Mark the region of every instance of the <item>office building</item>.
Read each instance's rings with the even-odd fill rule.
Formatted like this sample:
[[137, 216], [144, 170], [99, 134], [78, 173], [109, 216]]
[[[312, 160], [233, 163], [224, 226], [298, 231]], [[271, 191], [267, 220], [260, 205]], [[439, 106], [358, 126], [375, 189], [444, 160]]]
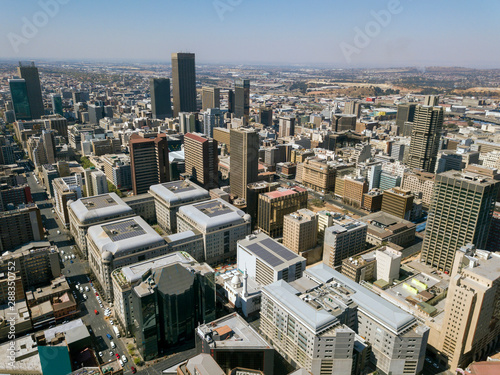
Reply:
[[259, 135], [255, 130], [251, 129], [240, 128], [240, 129], [230, 129], [231, 158], [230, 160], [231, 170], [230, 177], [231, 195], [247, 200], [247, 185], [258, 180], [258, 167]]
[[295, 123], [296, 119], [295, 117], [287, 116], [283, 116], [279, 117], [279, 132], [278, 136], [281, 138], [282, 137], [288, 137], [292, 136], [292, 138], [295, 134]]
[[361, 117], [361, 104], [359, 101], [355, 100], [351, 100], [345, 103], [343, 114], [355, 115], [357, 119]]
[[237, 79], [234, 85], [235, 89], [234, 94], [234, 117], [239, 118], [246, 118], [248, 121], [250, 106], [250, 79]]
[[289, 189], [279, 188], [277, 190], [260, 194], [258, 202], [258, 227], [265, 233], [274, 238], [283, 236], [283, 220], [285, 215], [292, 213], [300, 209], [307, 208], [307, 203], [308, 195], [307, 190], [300, 187], [294, 187]]
[[50, 129], [56, 131], [58, 135], [62, 136], [67, 142], [68, 140], [68, 126], [67, 119], [58, 115], [52, 115], [48, 116], [45, 116], [44, 118], [47, 130], [48, 129]]
[[203, 259], [196, 259], [199, 261], [204, 261], [210, 264], [216, 264], [236, 256], [236, 249], [237, 241], [243, 238], [251, 232], [251, 217], [247, 214], [221, 199], [215, 199], [204, 202], [181, 206], [178, 210], [177, 217], [177, 232], [182, 232], [195, 229], [202, 233], [205, 246], [205, 253]]
[[371, 212], [373, 212], [380, 211], [382, 206], [383, 194], [379, 189], [372, 189], [363, 195], [363, 201], [362, 208], [363, 208]]
[[310, 159], [304, 161], [302, 165], [302, 181], [305, 186], [319, 192], [325, 193], [334, 191], [335, 187], [335, 180], [337, 173], [336, 165], [323, 160]]
[[130, 138], [129, 142], [131, 166], [132, 187], [134, 195], [145, 193], [149, 190], [150, 186], [156, 184], [170, 181], [168, 147], [166, 134], [159, 134], [154, 138], [144, 138], [134, 133]]
[[195, 62], [195, 53], [172, 53], [172, 75], [173, 97], [173, 107], [174, 109], [173, 116], [177, 117], [180, 112], [197, 112], [196, 97], [196, 85]]
[[226, 374], [213, 358], [208, 354], [201, 353], [189, 359], [185, 362], [180, 364], [179, 365], [176, 371], [176, 375], [224, 375]]
[[343, 178], [344, 180], [344, 192], [343, 197], [344, 201], [353, 206], [358, 207], [364, 206], [363, 205], [364, 194], [368, 192], [368, 184], [366, 180], [362, 177], [358, 178], [348, 176]]
[[427, 172], [434, 172], [436, 165], [438, 151], [442, 128], [444, 112], [442, 107], [417, 106], [415, 110], [414, 121], [412, 128], [410, 147], [407, 165], [411, 168], [417, 168]]
[[148, 192], [143, 194], [127, 196], [123, 198], [123, 201], [134, 211], [137, 216], [141, 216], [145, 221], [152, 225], [156, 224], [156, 214], [154, 201], [154, 197]]
[[400, 270], [401, 263], [402, 253], [388, 246], [383, 246], [375, 251], [376, 265], [376, 280], [382, 280], [389, 284], [392, 284], [393, 280], [398, 279]]
[[414, 195], [410, 192], [412, 191], [399, 188], [394, 188], [383, 191], [383, 195], [382, 204], [381, 210], [387, 213], [392, 215], [406, 220], [410, 220], [410, 215], [412, 210], [414, 199]]
[[89, 264], [91, 269], [99, 283], [102, 287], [104, 296], [108, 301], [112, 301], [113, 292], [112, 289], [111, 274], [114, 269], [122, 267], [159, 256], [168, 253], [168, 247], [164, 239], [139, 216], [135, 216], [128, 218], [91, 226], [87, 232], [87, 237]]
[[[240, 316], [236, 312], [208, 323], [200, 325], [196, 328], [196, 332], [201, 340], [202, 353], [212, 356], [213, 358], [223, 371], [222, 374], [234, 373], [232, 371], [237, 368], [242, 369], [238, 373], [251, 375], [264, 374], [272, 374], [274, 370], [274, 349], [259, 334], [256, 330]], [[220, 373], [210, 371], [205, 373], [208, 375], [216, 375]]]
[[376, 280], [376, 262], [375, 251], [369, 250], [362, 253], [352, 257], [347, 258], [342, 261], [341, 273], [357, 283], [359, 283], [362, 281], [368, 281], [370, 282]]
[[53, 164], [44, 164], [42, 167], [42, 173], [44, 186], [46, 190], [49, 197], [53, 197], [54, 193], [53, 184], [52, 185], [53, 180], [60, 177], [58, 170], [54, 166]]
[[228, 102], [228, 113], [234, 113], [235, 109], [235, 95], [233, 90], [228, 90], [228, 94], [227, 98]]
[[52, 111], [53, 115], [57, 115], [64, 116], [62, 99], [61, 95], [57, 94], [52, 94], [51, 97]]
[[435, 175], [434, 173], [425, 172], [420, 170], [414, 170], [404, 173], [404, 174], [401, 186], [403, 189], [410, 190], [414, 194], [416, 198], [421, 199], [424, 208], [427, 209], [430, 207], [434, 185]]
[[106, 177], [106, 176], [103, 171], [97, 170], [92, 173], [91, 172], [92, 188], [93, 195], [99, 195], [103, 194], [108, 193], [108, 183]]
[[323, 263], [333, 268], [340, 266], [343, 260], [356, 255], [364, 251], [366, 246], [367, 230], [367, 224], [345, 215], [338, 214], [333, 217], [333, 225], [325, 229], [323, 251]]
[[31, 119], [39, 119], [45, 114], [41, 88], [39, 74], [38, 69], [32, 61], [30, 65], [24, 65], [20, 62], [17, 70], [20, 77], [25, 80], [27, 94], [31, 116]]
[[31, 194], [31, 190], [28, 184], [25, 184], [11, 187], [5, 183], [3, 186], [0, 186], [0, 211], [4, 211], [11, 208], [15, 208], [23, 204], [33, 203], [33, 199]]
[[471, 164], [479, 164], [479, 160], [480, 153], [476, 151], [468, 151], [461, 149], [456, 150], [444, 150], [439, 152], [436, 164], [436, 168], [435, 173], [441, 173], [450, 170], [461, 170], [465, 168]]
[[69, 223], [68, 202], [82, 198], [83, 182], [80, 174], [76, 174], [72, 176], [57, 178], [52, 181], [54, 193], [54, 199], [55, 205], [54, 209], [61, 223], [67, 228], [69, 228]]
[[211, 108], [215, 109], [216, 108], [220, 108], [220, 89], [215, 87], [203, 87], [202, 90], [202, 111], [205, 111]]
[[150, 78], [150, 86], [151, 104], [151, 108], [153, 119], [159, 119], [164, 120], [164, 119], [172, 117], [172, 113], [170, 85], [170, 79], [166, 78]]
[[199, 125], [198, 114], [196, 113], [184, 112], [180, 112], [178, 116], [179, 116], [179, 132], [183, 134], [185, 134], [191, 132], [196, 132], [200, 130]]
[[0, 228], [3, 228], [0, 232], [0, 250], [2, 253], [15, 248], [28, 242], [42, 240], [44, 235], [43, 233], [42, 220], [39, 208], [33, 203], [26, 205], [20, 205], [17, 209], [0, 212]]
[[206, 189], [218, 188], [218, 154], [217, 141], [203, 134], [197, 133], [187, 133], [184, 138], [185, 169], [185, 173], [190, 176], [190, 179]]
[[192, 256], [185, 252], [176, 252], [178, 251], [136, 263], [120, 268], [114, 270], [111, 274], [113, 288], [113, 301], [115, 316], [122, 329], [126, 332], [132, 332], [134, 321], [134, 314], [132, 300], [133, 289], [140, 284], [151, 274], [171, 265], [183, 267], [189, 270], [192, 269], [207, 268], [207, 264], [199, 264]]
[[28, 120], [32, 120], [32, 118], [28, 95], [26, 84], [26, 81], [23, 79], [9, 79], [9, 86], [13, 105], [15, 117], [15, 121]]
[[224, 128], [225, 125], [224, 120], [224, 113], [218, 108], [210, 108], [202, 113], [203, 117], [203, 132], [205, 136], [213, 137], [213, 131], [215, 127]]
[[407, 220], [402, 219], [384, 212], [380, 211], [361, 217], [359, 220], [367, 224], [368, 226], [366, 242], [374, 246], [379, 246], [388, 242], [398, 245], [404, 248], [410, 246], [415, 241], [416, 226], [415, 224]]
[[426, 233], [422, 248], [422, 260], [427, 264], [447, 272], [451, 271], [453, 264], [453, 259], [457, 250], [468, 243], [472, 243], [481, 248], [486, 246], [493, 211], [500, 187], [499, 175], [491, 177], [476, 173], [466, 171], [462, 172], [450, 171], [436, 175], [433, 196], [427, 222]]
[[426, 95], [424, 99], [424, 105], [427, 106], [438, 106], [439, 104], [439, 96], [431, 95]]
[[134, 216], [134, 211], [120, 198], [114, 193], [110, 193], [97, 196], [82, 198], [69, 204], [68, 210], [70, 225], [70, 232], [81, 253], [87, 258], [87, 231], [90, 226], [105, 223], [123, 218]]
[[298, 254], [302, 252], [313, 248], [317, 245], [318, 229], [318, 216], [313, 211], [306, 209], [300, 209], [293, 213], [284, 216], [283, 225], [283, 245], [292, 251]]
[[160, 227], [169, 233], [176, 233], [177, 229], [177, 212], [181, 206], [211, 199], [210, 198], [209, 192], [193, 182], [189, 180], [180, 180], [151, 186], [149, 192], [154, 198], [157, 221]]
[[279, 280], [283, 280], [290, 282], [300, 278], [306, 267], [306, 259], [290, 250], [267, 235], [262, 232], [257, 234], [251, 234], [238, 242], [237, 249], [238, 269], [256, 282], [261, 285], [268, 285]]
[[452, 369], [460, 368], [465, 369], [472, 361], [479, 361], [493, 349], [498, 341], [500, 334], [500, 324], [497, 318], [499, 313], [498, 300], [500, 277], [498, 270], [500, 266], [500, 256], [496, 253], [480, 250], [470, 243], [459, 249], [455, 255], [442, 323], [431, 327], [437, 331], [430, 335], [429, 344], [440, 362], [447, 365]]
[[401, 104], [397, 106], [396, 124], [399, 130], [399, 135], [406, 137], [411, 137], [411, 125], [404, 125], [408, 122], [412, 124], [414, 119], [416, 104], [408, 103], [405, 104]]
[[333, 131], [336, 132], [355, 131], [356, 127], [356, 123], [357, 119], [356, 115], [335, 114], [337, 115], [333, 115], [332, 119], [331, 120], [332, 124], [331, 126]]
[[108, 180], [117, 188], [121, 190], [130, 190], [132, 187], [131, 171], [130, 158], [127, 154], [108, 154], [101, 157], [104, 167], [104, 171]]
[[271, 127], [273, 124], [273, 111], [271, 107], [260, 107], [259, 114], [259, 122], [265, 126], [266, 127]]
[[42, 140], [44, 149], [48, 164], [54, 164], [56, 161], [56, 152], [55, 137], [55, 133], [51, 130], [43, 130], [40, 139]]

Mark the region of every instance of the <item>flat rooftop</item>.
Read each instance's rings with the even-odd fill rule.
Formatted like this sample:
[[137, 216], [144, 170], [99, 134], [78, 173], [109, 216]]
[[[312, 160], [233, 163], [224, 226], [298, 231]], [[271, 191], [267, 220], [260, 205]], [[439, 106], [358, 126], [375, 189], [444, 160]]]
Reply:
[[114, 216], [118, 216], [128, 214], [132, 215], [134, 211], [120, 198], [114, 193], [107, 193], [101, 195], [83, 198], [81, 198], [76, 201], [71, 203], [70, 207], [80, 222], [88, 224], [92, 222], [96, 222], [107, 219]]
[[[25, 373], [34, 374], [42, 374], [42, 370], [37, 343], [32, 339], [31, 334], [26, 336], [18, 337], [13, 341], [16, 349], [15, 371], [19, 374]], [[9, 374], [14, 369], [9, 366], [10, 358], [9, 359], [11, 340], [0, 345], [0, 370], [2, 373]]]
[[393, 230], [397, 230], [405, 227], [412, 228], [416, 226], [415, 224], [409, 221], [405, 220], [384, 212], [380, 210], [379, 212], [373, 213], [360, 218], [359, 220], [367, 224], [369, 231], [383, 234], [384, 232]]
[[[274, 269], [278, 269], [287, 268], [292, 265], [301, 262], [305, 262], [306, 259], [290, 250], [264, 233], [262, 233], [248, 235], [245, 239], [238, 241], [238, 247], [242, 247], [247, 251], [251, 253], [269, 266]], [[244, 270], [245, 265], [241, 264], [237, 264], [240, 270]]]
[[187, 202], [196, 200], [200, 200], [204, 198], [209, 199], [210, 197], [209, 192], [191, 181], [187, 180], [181, 180], [154, 185], [153, 184], [150, 188], [151, 193], [172, 205], [179, 204], [183, 202]]
[[215, 331], [222, 333], [229, 334], [225, 340], [218, 341], [217, 340], [215, 346], [213, 340], [209, 345], [221, 349], [221, 348], [228, 349], [242, 347], [249, 349], [272, 349], [271, 345], [264, 340], [241, 316], [236, 313], [234, 313], [218, 319], [207, 324], [201, 325], [197, 328], [197, 332], [200, 337], [205, 338], [206, 334]]

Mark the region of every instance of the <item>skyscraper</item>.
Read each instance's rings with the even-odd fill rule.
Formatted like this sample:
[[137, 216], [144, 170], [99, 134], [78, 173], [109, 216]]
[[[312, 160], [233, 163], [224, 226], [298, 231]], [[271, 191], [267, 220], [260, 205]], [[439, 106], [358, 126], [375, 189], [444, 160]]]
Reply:
[[239, 79], [235, 81], [234, 111], [234, 115], [236, 118], [249, 117], [250, 101], [250, 80], [246, 79]]
[[25, 80], [26, 84], [27, 93], [31, 114], [32, 119], [37, 119], [41, 118], [44, 114], [44, 108], [38, 68], [34, 64], [32, 61], [30, 65], [23, 65], [20, 61], [18, 69], [18, 73], [21, 78]]
[[436, 176], [434, 187], [433, 196], [427, 223], [426, 233], [422, 248], [422, 254], [421, 259], [427, 264], [442, 270], [450, 272], [452, 268], [455, 252], [462, 246], [472, 243], [480, 248], [484, 248], [487, 240], [494, 207], [500, 186], [497, 174], [494, 178], [480, 174], [467, 171], [462, 172], [452, 171], [447, 171]]
[[230, 176], [231, 194], [240, 198], [247, 199], [247, 186], [249, 183], [256, 182], [258, 178], [258, 163], [259, 137], [257, 132], [252, 129], [241, 128], [230, 130], [231, 157], [230, 160]]
[[130, 138], [129, 144], [130, 150], [131, 169], [133, 193], [136, 195], [146, 193], [151, 185], [153, 185], [165, 182], [169, 182], [169, 163], [167, 141], [166, 134], [158, 134], [156, 138], [144, 138], [137, 134], [133, 134]]
[[429, 106], [438, 106], [439, 102], [439, 96], [431, 95], [426, 95], [424, 101], [424, 105]]
[[54, 115], [58, 115], [63, 116], [63, 108], [62, 99], [61, 95], [57, 94], [52, 94], [51, 97], [52, 111]]
[[203, 87], [202, 92], [202, 110], [205, 111], [210, 108], [220, 108], [220, 90], [219, 88], [209, 87]]
[[216, 108], [208, 108], [203, 114], [203, 133], [209, 137], [213, 137], [213, 127], [224, 127], [224, 114], [220, 109]]
[[172, 75], [173, 93], [174, 117], [177, 117], [179, 112], [196, 112], [196, 87], [195, 64], [195, 53], [172, 53]]
[[234, 91], [232, 90], [228, 90], [228, 113], [234, 113], [235, 107], [235, 98]]
[[283, 117], [279, 117], [279, 137], [283, 137], [294, 136], [295, 132], [295, 121], [296, 121], [295, 117], [287, 116], [281, 116]]
[[408, 166], [411, 168], [418, 168], [427, 172], [434, 172], [436, 163], [444, 115], [442, 107], [418, 106], [415, 108], [414, 122], [412, 126], [410, 148], [408, 158]]
[[16, 120], [31, 120], [32, 118], [27, 91], [26, 82], [24, 79], [9, 79], [9, 84], [14, 110]]
[[150, 91], [151, 99], [152, 115], [154, 119], [164, 119], [172, 116], [172, 112], [170, 92], [170, 79], [166, 78], [150, 78]]
[[407, 137], [411, 137], [411, 126], [405, 125], [406, 121], [412, 123], [414, 120], [414, 116], [415, 112], [416, 104], [406, 103], [408, 104], [402, 104], [398, 105], [397, 110], [396, 121], [396, 125], [399, 129], [399, 134]]
[[205, 135], [193, 133], [187, 133], [184, 138], [185, 168], [186, 173], [190, 174], [192, 181], [207, 189], [218, 188], [218, 165], [217, 142]]

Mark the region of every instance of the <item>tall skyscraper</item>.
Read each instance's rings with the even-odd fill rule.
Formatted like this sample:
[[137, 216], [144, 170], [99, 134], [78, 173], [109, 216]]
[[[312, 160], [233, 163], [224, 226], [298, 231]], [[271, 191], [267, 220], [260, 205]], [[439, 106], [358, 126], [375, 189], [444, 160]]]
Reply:
[[172, 73], [173, 95], [174, 117], [177, 117], [179, 112], [196, 112], [196, 86], [195, 63], [195, 53], [172, 53]]
[[45, 120], [46, 128], [51, 129], [57, 131], [58, 135], [63, 136], [68, 142], [68, 123], [66, 118], [62, 117], [59, 115], [49, 115], [51, 116], [47, 116], [48, 120]]
[[257, 132], [252, 129], [240, 128], [230, 130], [231, 157], [230, 160], [230, 176], [231, 194], [240, 198], [247, 199], [247, 186], [249, 183], [256, 182], [258, 178], [258, 163], [259, 137]]
[[133, 134], [130, 138], [129, 144], [130, 150], [131, 169], [132, 179], [132, 186], [134, 195], [146, 193], [151, 185], [170, 181], [168, 150], [167, 139], [166, 134], [158, 134], [156, 138], [144, 138], [137, 134]]
[[9, 84], [14, 111], [16, 120], [30, 120], [32, 119], [28, 96], [27, 90], [26, 83], [24, 79], [9, 79]]
[[295, 126], [295, 121], [296, 121], [295, 117], [287, 116], [283, 116], [279, 118], [279, 137], [283, 137], [294, 136]]
[[447, 171], [436, 176], [430, 210], [428, 217], [425, 239], [423, 243], [421, 259], [427, 264], [442, 270], [450, 272], [452, 268], [455, 252], [462, 246], [472, 243], [481, 248], [485, 247], [487, 240], [493, 211], [500, 186], [499, 176], [491, 177], [468, 171], [461, 172], [453, 171]]
[[193, 181], [206, 189], [218, 188], [218, 164], [217, 141], [204, 135], [197, 133], [187, 133], [184, 138], [185, 168], [186, 173], [190, 174]]
[[213, 129], [216, 127], [224, 127], [224, 114], [220, 109], [216, 108], [208, 108], [203, 114], [203, 133], [209, 137], [213, 137]]
[[63, 116], [63, 108], [62, 99], [61, 95], [57, 94], [52, 94], [51, 96], [52, 112], [54, 115], [58, 115]]
[[202, 92], [202, 110], [205, 111], [210, 108], [220, 108], [220, 90], [219, 88], [209, 87], [203, 87]]
[[271, 127], [273, 124], [273, 111], [271, 107], [261, 107], [259, 111], [260, 123], [261, 123], [267, 127]]
[[438, 106], [439, 104], [439, 96], [431, 95], [426, 95], [424, 101], [424, 105], [429, 106]]
[[43, 101], [39, 75], [38, 69], [32, 61], [30, 65], [23, 65], [20, 61], [18, 69], [18, 73], [21, 78], [25, 80], [28, 98], [31, 114], [32, 119], [38, 119], [45, 114], [44, 109]]
[[166, 78], [150, 78], [150, 91], [151, 99], [152, 115], [154, 119], [164, 119], [172, 116], [172, 112], [170, 92], [170, 79]]
[[399, 134], [407, 137], [411, 137], [411, 126], [405, 125], [406, 121], [412, 123], [414, 120], [414, 116], [415, 112], [416, 104], [407, 103], [398, 105], [397, 110], [396, 121], [396, 125], [399, 129]]
[[250, 80], [246, 79], [239, 79], [235, 81], [234, 112], [234, 116], [237, 118], [247, 117], [247, 119], [249, 115], [250, 103]]
[[235, 98], [234, 91], [232, 90], [228, 90], [228, 113], [234, 113], [235, 109]]
[[429, 172], [434, 172], [436, 163], [443, 121], [444, 112], [442, 107], [417, 106], [415, 110], [414, 120], [412, 128], [410, 147], [408, 158], [408, 166], [411, 168], [417, 168]]

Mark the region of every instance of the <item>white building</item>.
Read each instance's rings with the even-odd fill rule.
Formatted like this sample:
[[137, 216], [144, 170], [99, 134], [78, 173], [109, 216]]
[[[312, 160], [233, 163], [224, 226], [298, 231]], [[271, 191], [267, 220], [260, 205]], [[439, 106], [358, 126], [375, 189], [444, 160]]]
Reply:
[[109, 192], [108, 187], [106, 175], [101, 171], [97, 170], [91, 173], [92, 187], [93, 195], [99, 195], [104, 194]]
[[376, 260], [376, 280], [383, 280], [391, 284], [394, 279], [398, 279], [399, 275], [400, 267], [401, 263], [402, 253], [388, 246], [384, 246], [383, 248], [377, 249], [375, 254]]

